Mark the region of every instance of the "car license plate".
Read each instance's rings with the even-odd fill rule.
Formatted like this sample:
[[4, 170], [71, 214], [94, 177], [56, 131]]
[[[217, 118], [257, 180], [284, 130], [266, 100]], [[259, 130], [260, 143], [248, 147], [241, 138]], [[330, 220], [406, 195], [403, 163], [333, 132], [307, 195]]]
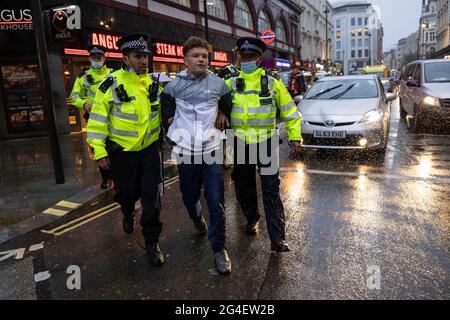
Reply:
[[344, 131], [314, 131], [313, 134], [314, 134], [314, 138], [327, 138], [342, 139], [346, 138], [346, 132]]

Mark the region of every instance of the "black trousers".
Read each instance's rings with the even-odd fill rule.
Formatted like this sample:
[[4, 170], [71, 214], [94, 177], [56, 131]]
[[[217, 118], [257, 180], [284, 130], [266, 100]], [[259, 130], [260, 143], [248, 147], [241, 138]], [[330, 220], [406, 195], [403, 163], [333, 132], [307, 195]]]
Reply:
[[[234, 149], [234, 169], [232, 176], [234, 183], [236, 197], [248, 222], [256, 222], [260, 219], [260, 215], [258, 211], [258, 202], [256, 182], [256, 164], [260, 169], [260, 174], [264, 208], [269, 236], [272, 243], [277, 244], [281, 241], [285, 240], [285, 221], [284, 208], [279, 194], [280, 190], [279, 168], [266, 171], [262, 169], [271, 167], [278, 154], [273, 154], [275, 150], [271, 150], [271, 139], [256, 145], [257, 155], [256, 159], [249, 156], [251, 147], [236, 137]], [[245, 148], [245, 162], [239, 161], [238, 154]], [[260, 151], [263, 146], [263, 151], [269, 159], [269, 163], [261, 157]]]
[[130, 217], [134, 211], [136, 201], [141, 199], [143, 211], [140, 222], [145, 240], [147, 245], [153, 244], [159, 241], [159, 236], [163, 227], [160, 221], [161, 200], [160, 197], [160, 184], [162, 183], [161, 160], [158, 143], [154, 143], [142, 151], [132, 152], [117, 151], [110, 155], [110, 166], [112, 177], [116, 185], [116, 192], [114, 200], [121, 205], [122, 213], [126, 216]]

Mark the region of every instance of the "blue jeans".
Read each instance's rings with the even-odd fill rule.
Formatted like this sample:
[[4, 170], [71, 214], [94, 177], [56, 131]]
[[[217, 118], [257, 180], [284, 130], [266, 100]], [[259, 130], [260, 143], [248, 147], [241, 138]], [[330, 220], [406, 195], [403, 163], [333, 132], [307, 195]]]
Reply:
[[178, 167], [180, 182], [180, 188], [182, 195], [184, 204], [192, 220], [202, 218], [200, 199], [202, 183], [204, 186], [206, 199], [209, 211], [209, 217], [208, 238], [215, 253], [221, 251], [225, 248], [226, 236], [225, 208], [224, 205], [224, 186], [223, 169], [221, 164], [179, 164]]

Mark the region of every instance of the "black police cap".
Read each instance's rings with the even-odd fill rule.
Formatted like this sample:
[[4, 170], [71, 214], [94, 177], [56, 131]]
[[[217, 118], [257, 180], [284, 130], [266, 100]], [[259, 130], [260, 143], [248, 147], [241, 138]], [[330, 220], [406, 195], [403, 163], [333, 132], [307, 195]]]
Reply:
[[105, 55], [105, 54], [107, 50], [105, 47], [98, 45], [92, 45], [88, 46], [87, 50], [89, 53], [89, 55], [97, 54], [101, 54]]
[[117, 45], [119, 46], [120, 50], [124, 52], [127, 51], [133, 51], [145, 53], [150, 53], [150, 51], [147, 44], [148, 38], [149, 38], [147, 34], [143, 33], [132, 33], [126, 35], [122, 37], [117, 41]]
[[249, 37], [244, 37], [237, 40], [237, 44], [238, 52], [241, 54], [263, 54], [267, 47], [265, 43], [261, 40], [257, 38]]

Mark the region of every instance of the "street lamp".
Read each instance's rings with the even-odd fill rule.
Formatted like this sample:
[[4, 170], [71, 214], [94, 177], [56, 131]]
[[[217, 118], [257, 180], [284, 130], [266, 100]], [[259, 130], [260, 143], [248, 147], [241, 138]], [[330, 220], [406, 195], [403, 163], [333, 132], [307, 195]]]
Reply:
[[369, 38], [369, 66], [372, 65], [372, 59], [371, 44], [371, 35], [372, 35], [370, 31], [367, 28], [367, 35]]
[[205, 28], [205, 39], [209, 44], [209, 34], [208, 21], [208, 17], [207, 6], [210, 5], [214, 5], [214, 1], [212, 0], [203, 0], [204, 6], [204, 10]]
[[328, 7], [329, 6], [325, 6], [325, 10], [324, 11], [326, 23], [325, 26], [326, 30], [326, 34], [325, 38], [326, 42], [326, 70], [328, 73], [329, 69], [328, 63], [329, 57], [329, 51], [328, 34], [328, 15], [330, 12], [330, 11]]

